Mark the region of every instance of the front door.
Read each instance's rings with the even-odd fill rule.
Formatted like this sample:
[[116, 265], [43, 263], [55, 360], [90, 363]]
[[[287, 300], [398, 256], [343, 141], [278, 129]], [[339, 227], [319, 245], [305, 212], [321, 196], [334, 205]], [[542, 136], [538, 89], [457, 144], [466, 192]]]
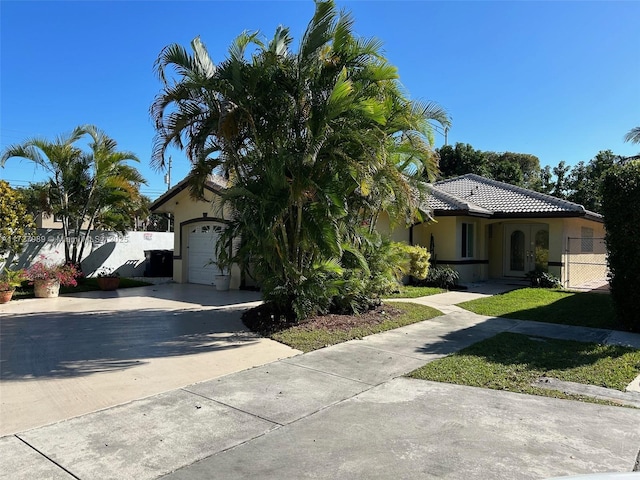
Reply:
[[548, 271], [549, 238], [548, 224], [505, 224], [505, 249], [504, 268], [505, 276], [512, 276], [521, 277], [530, 271], [538, 269], [544, 271]]

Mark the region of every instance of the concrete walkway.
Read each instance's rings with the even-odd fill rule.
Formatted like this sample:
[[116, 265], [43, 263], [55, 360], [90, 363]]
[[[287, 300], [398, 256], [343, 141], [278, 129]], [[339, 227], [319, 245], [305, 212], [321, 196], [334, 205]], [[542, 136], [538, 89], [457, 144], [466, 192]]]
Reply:
[[640, 410], [607, 406], [402, 378], [404, 373], [503, 331], [640, 346], [640, 335], [477, 316], [448, 304], [459, 301], [460, 292], [419, 299], [420, 303], [437, 304], [451, 312], [434, 319], [261, 366], [39, 428], [0, 438], [0, 478], [111, 479], [241, 479], [248, 478], [281, 479], [307, 478], [402, 479], [541, 479], [554, 476], [609, 471], [631, 471], [640, 447]]

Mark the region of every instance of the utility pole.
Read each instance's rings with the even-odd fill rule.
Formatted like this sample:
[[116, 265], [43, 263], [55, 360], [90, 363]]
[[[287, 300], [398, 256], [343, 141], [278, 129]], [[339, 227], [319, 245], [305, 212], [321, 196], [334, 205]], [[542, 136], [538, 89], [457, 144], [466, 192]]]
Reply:
[[[167, 184], [167, 191], [170, 190], [171, 186], [171, 172], [172, 162], [172, 158], [170, 155], [168, 162], [168, 169], [164, 179], [166, 184]], [[167, 232], [171, 232], [171, 214], [167, 212]]]
[[167, 185], [167, 189], [168, 191], [171, 187], [171, 172], [172, 162], [172, 158], [170, 155], [168, 162], [168, 170], [166, 174], [165, 173], [164, 181]]
[[449, 128], [450, 127], [446, 126], [444, 128], [444, 134], [445, 146], [448, 145], [448, 132]]

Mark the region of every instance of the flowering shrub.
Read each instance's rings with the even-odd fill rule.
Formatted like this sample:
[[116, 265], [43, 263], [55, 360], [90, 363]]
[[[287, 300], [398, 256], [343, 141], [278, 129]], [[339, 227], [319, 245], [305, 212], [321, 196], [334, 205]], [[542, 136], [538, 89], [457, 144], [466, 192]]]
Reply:
[[62, 286], [77, 286], [77, 278], [81, 276], [81, 274], [76, 267], [70, 264], [55, 264], [53, 265], [46, 262], [46, 256], [40, 255], [41, 259], [29, 267], [26, 271], [27, 278], [32, 282], [39, 280], [58, 280]]

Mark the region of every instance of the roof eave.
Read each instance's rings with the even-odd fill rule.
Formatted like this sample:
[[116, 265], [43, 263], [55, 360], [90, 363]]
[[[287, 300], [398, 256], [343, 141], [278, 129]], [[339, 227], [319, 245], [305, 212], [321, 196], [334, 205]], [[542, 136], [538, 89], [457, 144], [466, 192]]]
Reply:
[[[151, 204], [149, 208], [152, 213], [170, 200], [189, 187], [188, 180], [190, 179], [187, 177], [177, 184], [164, 194], [157, 199]], [[214, 187], [208, 182], [204, 184], [204, 189], [216, 194], [220, 193], [218, 189]]]

